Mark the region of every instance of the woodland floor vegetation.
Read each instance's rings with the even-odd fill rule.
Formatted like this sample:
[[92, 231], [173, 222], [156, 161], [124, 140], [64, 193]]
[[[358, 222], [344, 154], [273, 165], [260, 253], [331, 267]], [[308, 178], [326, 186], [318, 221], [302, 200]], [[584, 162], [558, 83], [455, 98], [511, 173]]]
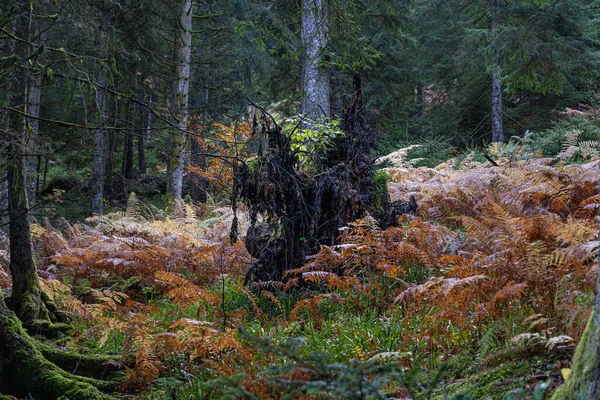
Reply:
[[[598, 229], [596, 219], [599, 204], [597, 147], [589, 141], [579, 141], [581, 131], [567, 131], [552, 159], [525, 142], [491, 146], [487, 151], [496, 166], [472, 152], [432, 168], [409, 166], [402, 154], [390, 157], [385, 175], [392, 200], [415, 196], [419, 206], [417, 215], [403, 215], [398, 225], [381, 230], [374, 218], [368, 216], [343, 226], [338, 244], [323, 247], [298, 268], [284, 273], [291, 277], [275, 287], [243, 282], [253, 261], [240, 240], [232, 246], [228, 233], [233, 216], [228, 208], [179, 202], [170, 216], [130, 194], [126, 210], [90, 218], [83, 222], [47, 221], [31, 226], [37, 265], [43, 290], [71, 320], [74, 332], [52, 339], [56, 342], [37, 346], [48, 359], [53, 348], [93, 356], [104, 361], [105, 369], [94, 376], [98, 379], [115, 378], [117, 382], [100, 387], [107, 393], [124, 393], [143, 398], [317, 398], [324, 396], [342, 398], [442, 398], [459, 394], [466, 398], [525, 398], [551, 392], [568, 377], [570, 362], [592, 308], [597, 271]], [[5, 249], [0, 254], [0, 287], [11, 290]], [[250, 223], [239, 210], [242, 228]]]

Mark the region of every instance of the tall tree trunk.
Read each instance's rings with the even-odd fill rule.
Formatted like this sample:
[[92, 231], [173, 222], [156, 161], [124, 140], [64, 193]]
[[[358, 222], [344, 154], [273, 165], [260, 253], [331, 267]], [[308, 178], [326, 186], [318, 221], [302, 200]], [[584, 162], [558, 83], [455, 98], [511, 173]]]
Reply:
[[193, 4], [192, 0], [181, 0], [179, 27], [179, 33], [177, 37], [176, 44], [177, 84], [175, 102], [177, 121], [177, 130], [173, 130], [172, 134], [171, 149], [171, 172], [169, 189], [169, 194], [175, 199], [181, 199], [183, 183], [183, 176], [185, 160], [187, 120], [189, 93], [190, 63], [191, 55], [192, 25]]
[[[134, 157], [133, 142], [133, 137], [132, 132], [128, 130], [124, 132], [125, 137], [122, 169], [122, 173], [126, 181], [133, 179], [133, 161]], [[128, 105], [127, 108], [125, 122], [126, 126], [130, 128], [134, 126], [131, 115], [131, 105]]]
[[420, 85], [414, 88], [414, 100], [413, 102], [414, 106], [414, 114], [412, 118], [417, 119], [423, 116], [423, 90], [421, 86]]
[[47, 13], [45, 6], [48, 0], [40, 2], [40, 10], [36, 10], [36, 14], [41, 15], [36, 17], [33, 13], [34, 9], [30, 9], [30, 18], [29, 57], [29, 77], [27, 95], [27, 114], [31, 115], [31, 118], [27, 118], [26, 122], [29, 129], [29, 136], [27, 140], [28, 148], [30, 154], [26, 160], [26, 184], [30, 213], [32, 214], [35, 201], [36, 189], [39, 169], [37, 165], [38, 159], [35, 155], [39, 138], [39, 122], [42, 84], [44, 70], [39, 67], [39, 60], [42, 55], [43, 47], [47, 38], [46, 29], [46, 18], [42, 15]]
[[148, 106], [146, 120], [146, 132], [140, 132], [137, 145], [138, 147], [138, 168], [141, 175], [146, 175], [147, 171], [147, 164], [145, 152], [146, 147], [147, 143], [150, 139], [152, 130], [152, 114], [151, 110], [153, 97], [152, 98], [153, 84], [153, 80], [151, 77], [150, 92], [148, 95]]
[[105, 172], [104, 187], [103, 192], [106, 199], [108, 203], [114, 201], [116, 196], [115, 190], [114, 179], [114, 156], [118, 133], [113, 130], [107, 131], [107, 149], [105, 153]]
[[105, 88], [108, 83], [108, 66], [106, 62], [108, 56], [109, 36], [110, 22], [111, 24], [112, 5], [108, 2], [102, 2], [102, 23], [100, 33], [100, 56], [102, 59], [102, 63], [98, 78], [98, 88], [96, 92], [96, 105], [99, 115], [99, 127], [95, 132], [94, 141], [93, 164], [92, 199], [92, 214], [97, 215], [102, 215], [104, 210], [104, 204], [103, 200], [106, 175], [106, 156], [108, 144], [108, 136], [107, 125], [109, 120], [108, 101], [108, 94]]
[[[493, 51], [492, 90], [492, 142], [504, 142], [503, 121], [502, 89], [500, 79], [500, 68], [498, 52], [495, 48]], [[500, 19], [500, 0], [491, 0], [492, 15], [491, 20], [491, 29], [494, 35], [497, 31]]]
[[[4, 220], [8, 217], [8, 183], [7, 179], [2, 179], [0, 190], [0, 222], [4, 224]], [[0, 162], [4, 163], [4, 159], [0, 157]], [[5, 178], [4, 176], [0, 176], [0, 178]]]
[[302, 112], [309, 120], [316, 120], [323, 117], [327, 118], [331, 117], [330, 102], [330, 80], [329, 71], [319, 64], [328, 43], [328, 17], [326, 0], [302, 0], [302, 24], [301, 37], [304, 48], [304, 53], [302, 79]]
[[[10, 305], [20, 319], [27, 325], [33, 325], [42, 320], [49, 320], [50, 316], [44, 302], [45, 296], [42, 291], [33, 258], [30, 234], [29, 207], [27, 196], [26, 180], [24, 155], [27, 151], [28, 130], [26, 120], [19, 112], [13, 112], [8, 114], [8, 158], [7, 169], [9, 232], [9, 242], [10, 258], [9, 265], [12, 277], [12, 292], [10, 300]], [[15, 41], [15, 54], [21, 63], [17, 68], [11, 91], [13, 95], [10, 101], [13, 108], [21, 112], [25, 112], [26, 104], [26, 94], [30, 69], [28, 62], [28, 42], [24, 41]], [[19, 2], [21, 14], [17, 17], [15, 33], [17, 37], [29, 39], [31, 0], [23, 0]]]

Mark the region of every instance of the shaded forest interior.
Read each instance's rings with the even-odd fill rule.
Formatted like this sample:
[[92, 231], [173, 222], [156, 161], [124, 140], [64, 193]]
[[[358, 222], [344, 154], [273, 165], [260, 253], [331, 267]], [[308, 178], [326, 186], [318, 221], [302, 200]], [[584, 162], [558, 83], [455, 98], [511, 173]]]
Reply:
[[0, 8], [0, 399], [108, 399], [112, 398], [171, 399], [393, 398], [412, 399], [600, 399], [600, 305], [598, 264], [600, 192], [600, 17], [598, 0], [299, 0], [157, 0], [5, 0]]

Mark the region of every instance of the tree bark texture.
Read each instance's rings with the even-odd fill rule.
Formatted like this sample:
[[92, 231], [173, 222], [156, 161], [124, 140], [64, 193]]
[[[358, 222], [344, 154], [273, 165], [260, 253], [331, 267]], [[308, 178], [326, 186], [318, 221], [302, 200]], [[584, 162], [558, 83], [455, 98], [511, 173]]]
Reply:
[[[27, 324], [37, 320], [44, 320], [49, 319], [48, 311], [43, 302], [43, 295], [34, 263], [30, 237], [29, 206], [27, 195], [24, 153], [27, 153], [27, 142], [29, 131], [24, 117], [17, 113], [9, 113], [8, 118], [8, 145], [7, 180], [9, 228], [9, 242], [10, 258], [9, 265], [12, 276], [12, 294], [10, 300], [10, 305], [20, 319]], [[28, 42], [15, 41], [15, 54], [19, 59], [21, 63], [17, 68], [11, 90], [13, 94], [10, 101], [13, 107], [20, 111], [25, 111], [26, 104], [26, 94], [30, 69], [27, 61], [28, 57]], [[21, 13], [17, 18], [15, 29], [17, 37], [29, 38], [31, 1], [24, 0], [19, 3]]]
[[152, 129], [152, 113], [150, 110], [153, 100], [152, 96], [153, 84], [153, 80], [150, 86], [150, 92], [148, 96], [148, 103], [149, 107], [146, 111], [146, 132], [144, 133], [142, 132], [138, 137], [138, 167], [140, 175], [146, 175], [147, 171], [147, 166], [145, 150], [147, 146], [147, 144], [151, 137]]
[[[133, 140], [133, 136], [131, 131], [125, 131], [124, 151], [123, 156], [122, 173], [125, 179], [129, 180], [133, 179], [133, 165], [134, 155]], [[126, 123], [128, 128], [134, 127], [134, 123], [132, 120], [132, 116], [130, 110], [130, 104], [127, 108], [126, 117]]]
[[[504, 142], [503, 121], [502, 88], [500, 80], [500, 72], [501, 74], [498, 52], [495, 48], [493, 51], [492, 92], [492, 122], [492, 142]], [[500, 0], [491, 0], [492, 17], [491, 20], [491, 29], [494, 34], [497, 32], [498, 26], [500, 19]]]
[[36, 10], [36, 14], [41, 15], [36, 17], [33, 11], [35, 9], [30, 9], [29, 18], [30, 18], [29, 57], [31, 61], [29, 68], [29, 74], [27, 97], [27, 113], [33, 117], [25, 119], [29, 133], [27, 141], [29, 155], [26, 160], [26, 184], [30, 213], [31, 214], [34, 207], [37, 182], [38, 170], [37, 162], [39, 158], [33, 155], [37, 153], [37, 145], [39, 134], [39, 123], [41, 96], [44, 69], [40, 67], [39, 60], [42, 55], [43, 47], [47, 38], [46, 29], [46, 20], [44, 16], [46, 12], [44, 5], [48, 0], [40, 2], [40, 10]]
[[172, 130], [170, 165], [170, 177], [169, 194], [175, 199], [181, 199], [183, 183], [183, 177], [185, 162], [186, 139], [188, 103], [189, 99], [189, 89], [192, 29], [193, 2], [190, 0], [182, 0], [180, 5], [179, 26], [179, 31], [176, 37], [176, 50], [177, 82], [175, 94], [176, 123], [177, 129]]
[[96, 105], [99, 115], [99, 128], [95, 131], [94, 140], [93, 165], [92, 196], [92, 215], [102, 215], [104, 210], [104, 188], [106, 176], [106, 156], [108, 145], [108, 137], [107, 124], [109, 119], [108, 100], [108, 92], [104, 89], [108, 82], [109, 71], [106, 62], [108, 55], [109, 38], [110, 34], [109, 32], [111, 20], [111, 4], [103, 1], [102, 20], [100, 31], [100, 56], [102, 60], [98, 78], [98, 88], [96, 91]]
[[330, 77], [328, 68], [321, 66], [321, 61], [328, 43], [328, 20], [326, 0], [302, 0], [302, 26], [301, 35], [304, 51], [302, 78], [302, 112], [309, 120], [316, 120], [331, 117], [330, 100]]

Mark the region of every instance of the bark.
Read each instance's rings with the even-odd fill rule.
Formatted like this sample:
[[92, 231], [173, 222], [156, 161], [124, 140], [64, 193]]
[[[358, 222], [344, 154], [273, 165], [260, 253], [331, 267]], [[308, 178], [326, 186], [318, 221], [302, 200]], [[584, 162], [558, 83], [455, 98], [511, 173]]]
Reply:
[[[47, 37], [46, 30], [46, 20], [44, 16], [34, 18], [32, 10], [30, 8], [30, 26], [31, 26], [29, 51], [31, 63], [29, 69], [29, 78], [27, 96], [27, 112], [33, 118], [27, 118], [26, 122], [29, 129], [29, 136], [27, 140], [28, 148], [30, 155], [26, 160], [26, 184], [30, 213], [31, 215], [35, 199], [36, 189], [39, 169], [37, 165], [38, 157], [34, 156], [37, 151], [37, 145], [39, 134], [39, 123], [42, 83], [44, 70], [39, 68], [39, 58], [41, 57], [40, 46], [44, 45]], [[36, 14], [46, 14], [42, 6], [42, 10]]]
[[414, 119], [417, 119], [423, 116], [423, 91], [421, 86], [417, 86], [414, 90], [414, 101], [413, 101], [415, 113], [414, 114]]
[[[5, 178], [3, 181], [1, 188], [0, 186], [0, 220], [3, 224], [6, 217], [7, 219], [8, 213], [8, 182]], [[4, 160], [0, 158], [0, 162], [4, 162]], [[4, 178], [4, 176], [0, 177]]]
[[323, 117], [327, 118], [331, 117], [330, 102], [330, 80], [329, 71], [319, 64], [328, 43], [328, 20], [326, 0], [302, 0], [302, 25], [301, 38], [305, 50], [303, 62], [302, 85], [302, 112], [309, 120], [316, 120]]
[[[133, 143], [133, 139], [132, 132], [126, 130], [125, 135], [124, 149], [123, 158], [123, 169], [122, 173], [125, 179], [129, 180], [133, 179], [133, 162], [134, 156]], [[131, 116], [130, 107], [128, 106], [126, 114], [126, 123], [128, 127], [134, 126], [131, 120]]]
[[[494, 49], [493, 54], [492, 89], [492, 142], [504, 142], [503, 121], [502, 89], [500, 79], [500, 69], [498, 51]], [[500, 0], [491, 0], [492, 14], [491, 28], [494, 33], [497, 31], [500, 18]]]
[[13, 138], [17, 143], [10, 146], [10, 150], [13, 155], [8, 166], [8, 195], [10, 254], [10, 269], [12, 277], [12, 293], [10, 301], [11, 307], [24, 322], [32, 322], [37, 320], [49, 318], [48, 312], [43, 302], [42, 292], [33, 258], [30, 235], [30, 228], [28, 216], [28, 204], [25, 183], [25, 167], [23, 158], [21, 154], [23, 142], [18, 143], [18, 138]]
[[114, 201], [116, 197], [114, 181], [114, 157], [115, 149], [117, 141], [117, 133], [114, 131], [108, 131], [107, 134], [107, 148], [106, 152], [104, 190], [103, 188], [105, 198], [110, 201]]
[[152, 106], [153, 97], [152, 99], [153, 81], [152, 79], [150, 87], [150, 92], [148, 96], [148, 102], [149, 108], [145, 111], [147, 111], [146, 124], [146, 133], [141, 133], [138, 137], [138, 168], [141, 176], [147, 174], [147, 163], [146, 159], [145, 150], [147, 143], [150, 139], [152, 130], [152, 112], [149, 110]]
[[93, 164], [92, 199], [92, 214], [97, 215], [102, 215], [104, 210], [104, 188], [106, 176], [106, 155], [108, 144], [108, 137], [107, 124], [109, 119], [108, 102], [108, 92], [102, 88], [107, 86], [109, 71], [106, 62], [108, 57], [109, 33], [112, 12], [110, 4], [103, 2], [102, 19], [102, 23], [100, 31], [100, 55], [102, 62], [98, 78], [98, 88], [96, 92], [96, 105], [99, 115], [99, 127], [95, 132], [94, 141]]
[[146, 169], [145, 146], [145, 139], [143, 134], [142, 134], [138, 136], [137, 141], [138, 168], [140, 175], [145, 175], [146, 173]]
[[190, 0], [182, 0], [180, 5], [179, 26], [179, 30], [176, 41], [177, 86], [175, 92], [175, 107], [177, 118], [177, 129], [172, 131], [171, 142], [170, 171], [169, 194], [175, 199], [181, 199], [182, 193], [185, 158], [188, 103], [189, 99], [189, 90], [191, 47], [192, 16], [193, 2]]
[[35, 118], [27, 118], [27, 122], [29, 129], [29, 137], [27, 141], [28, 153], [30, 154], [26, 160], [26, 186], [30, 212], [32, 214], [35, 201], [37, 174], [37, 157], [33, 155], [37, 152], [37, 145], [39, 134], [39, 120], [34, 117], [39, 117], [40, 113], [41, 88], [42, 82], [42, 77], [40, 72], [30, 78], [28, 93], [27, 112]]
[[[7, 186], [9, 229], [9, 245], [10, 257], [9, 266], [12, 277], [12, 294], [10, 300], [10, 305], [20, 318], [29, 325], [33, 325], [34, 321], [50, 319], [45, 303], [33, 259], [30, 234], [29, 213], [25, 175], [25, 165], [24, 154], [27, 150], [27, 141], [28, 131], [25, 119], [19, 113], [9, 113], [8, 118], [7, 146], [9, 156], [7, 164]], [[20, 111], [24, 111], [26, 98], [26, 91], [30, 69], [27, 64], [28, 52], [28, 43], [15, 40], [15, 54], [23, 63], [17, 68], [11, 90], [13, 94], [10, 100], [12, 107]], [[17, 17], [15, 28], [16, 36], [25, 38], [29, 38], [31, 1], [25, 0], [20, 2], [22, 14]]]

